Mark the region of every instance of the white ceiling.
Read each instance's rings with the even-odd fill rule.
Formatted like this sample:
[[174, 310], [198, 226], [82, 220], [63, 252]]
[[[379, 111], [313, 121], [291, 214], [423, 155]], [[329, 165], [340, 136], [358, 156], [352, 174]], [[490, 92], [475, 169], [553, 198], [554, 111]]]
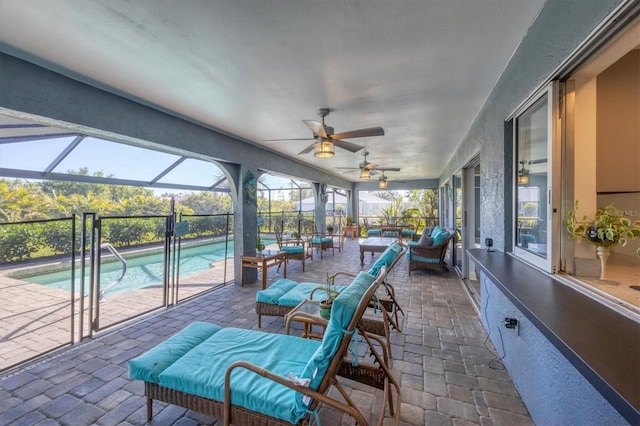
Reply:
[[[0, 49], [59, 72], [177, 114], [293, 157], [312, 141], [262, 142], [266, 139], [311, 137], [311, 131], [302, 123], [303, 119], [319, 120], [314, 111], [323, 106], [333, 109], [325, 122], [339, 132], [377, 126], [385, 128], [385, 136], [347, 140], [365, 146], [370, 152], [367, 161], [385, 167], [402, 167], [401, 172], [386, 172], [390, 180], [436, 178], [463, 137], [545, 0], [226, 0], [209, 1], [139, 0], [0, 0]], [[363, 156], [336, 148], [336, 155], [330, 159], [317, 159], [310, 153], [296, 158], [337, 174], [336, 167], [356, 167]], [[357, 181], [356, 172], [342, 177]]]

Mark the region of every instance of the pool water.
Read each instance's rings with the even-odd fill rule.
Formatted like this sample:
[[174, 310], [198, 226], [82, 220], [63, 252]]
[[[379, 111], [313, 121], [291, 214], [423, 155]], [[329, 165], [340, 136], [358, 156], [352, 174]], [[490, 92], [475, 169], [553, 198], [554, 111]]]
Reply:
[[[127, 264], [127, 269], [123, 280], [107, 291], [107, 295], [120, 293], [155, 285], [162, 285], [164, 268], [164, 256], [162, 252], [128, 259], [124, 254]], [[181, 278], [187, 277], [196, 273], [209, 269], [212, 262], [224, 260], [225, 256], [225, 241], [203, 245], [183, 247], [180, 252], [179, 273]], [[71, 286], [70, 270], [66, 270], [22, 278], [21, 280], [69, 291]], [[122, 266], [119, 261], [105, 263], [101, 265], [100, 283], [102, 290], [119, 278], [122, 272]], [[76, 268], [75, 291], [78, 292], [80, 287], [80, 269]], [[226, 247], [228, 256], [233, 256], [233, 241], [229, 241]], [[85, 286], [88, 286], [89, 280], [88, 274], [85, 279]], [[264, 243], [269, 244], [270, 240]]]

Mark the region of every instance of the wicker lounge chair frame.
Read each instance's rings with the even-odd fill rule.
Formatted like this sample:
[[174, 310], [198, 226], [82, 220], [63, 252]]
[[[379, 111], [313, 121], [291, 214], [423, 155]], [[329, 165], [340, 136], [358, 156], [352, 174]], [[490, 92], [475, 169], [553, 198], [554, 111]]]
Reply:
[[[152, 404], [154, 399], [223, 419], [223, 425], [237, 424], [242, 425], [283, 425], [291, 423], [264, 414], [231, 404], [231, 395], [232, 391], [231, 374], [233, 370], [239, 368], [246, 369], [314, 399], [309, 407], [310, 413], [298, 423], [308, 425], [312, 415], [311, 411], [317, 410], [319, 404], [327, 405], [354, 418], [358, 424], [367, 425], [365, 417], [337, 379], [337, 373], [347, 353], [352, 336], [377, 289], [384, 279], [386, 271], [383, 267], [376, 279], [369, 287], [358, 304], [354, 314], [344, 332], [335, 355], [331, 360], [326, 373], [316, 391], [306, 387], [297, 385], [283, 377], [276, 375], [265, 369], [245, 361], [238, 361], [231, 364], [226, 371], [225, 375], [224, 402], [197, 396], [149, 382], [145, 382], [145, 395], [147, 399], [147, 417], [150, 422], [153, 415]], [[346, 401], [343, 402], [326, 395], [332, 384], [339, 392]], [[395, 424], [399, 424], [401, 395], [398, 388], [398, 404], [395, 412]], [[379, 358], [384, 362], [384, 357]]]

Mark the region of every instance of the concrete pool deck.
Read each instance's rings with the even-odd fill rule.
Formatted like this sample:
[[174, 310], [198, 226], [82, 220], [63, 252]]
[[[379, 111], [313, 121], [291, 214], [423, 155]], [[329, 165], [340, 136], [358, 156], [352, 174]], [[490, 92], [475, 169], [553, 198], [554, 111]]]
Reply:
[[[79, 340], [80, 314], [80, 297], [74, 297], [74, 313], [72, 314], [71, 292], [9, 277], [16, 269], [4, 268], [0, 273], [0, 292], [3, 302], [0, 308], [0, 370], [6, 369], [63, 345]], [[104, 328], [157, 308], [163, 306], [163, 291], [161, 286], [155, 285], [123, 293], [107, 294], [100, 304], [100, 328]], [[178, 294], [178, 300], [183, 300], [216, 287], [226, 285], [223, 281], [225, 274], [228, 282], [233, 280], [234, 272], [233, 262], [229, 259], [226, 263], [226, 275], [224, 261], [216, 262], [208, 269], [181, 279]], [[88, 298], [85, 298], [84, 307], [83, 332], [85, 336], [89, 333]], [[25, 269], [30, 266], [21, 265], [19, 269]], [[39, 269], [46, 270], [46, 266], [38, 266]]]

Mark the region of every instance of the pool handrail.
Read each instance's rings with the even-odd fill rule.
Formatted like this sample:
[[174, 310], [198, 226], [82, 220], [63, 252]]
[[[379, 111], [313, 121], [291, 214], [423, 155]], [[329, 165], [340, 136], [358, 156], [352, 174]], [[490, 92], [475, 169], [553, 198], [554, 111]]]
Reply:
[[113, 281], [103, 289], [100, 292], [99, 300], [102, 300], [106, 293], [108, 291], [115, 286], [121, 282], [124, 278], [127, 269], [127, 265], [126, 261], [118, 251], [109, 243], [103, 243], [100, 245], [100, 249], [107, 249], [121, 262], [122, 266], [122, 273], [117, 279]]

